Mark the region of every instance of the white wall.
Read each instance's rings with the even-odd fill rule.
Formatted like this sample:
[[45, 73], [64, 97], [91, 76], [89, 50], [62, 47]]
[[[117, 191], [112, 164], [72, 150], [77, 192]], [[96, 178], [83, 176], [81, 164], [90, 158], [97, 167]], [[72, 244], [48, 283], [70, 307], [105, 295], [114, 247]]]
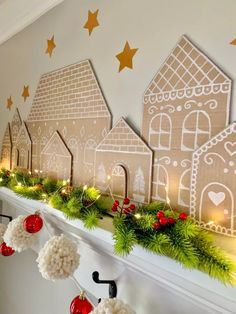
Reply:
[[[236, 37], [235, 28], [235, 18], [236, 2], [232, 0], [149, 0], [145, 1], [129, 0], [110, 1], [104, 0], [65, 0], [65, 1], [20, 33], [5, 43], [0, 48], [0, 111], [1, 117], [0, 134], [1, 138], [7, 121], [11, 119], [15, 107], [18, 105], [24, 119], [27, 117], [39, 78], [42, 73], [85, 59], [90, 58], [92, 62], [115, 121], [122, 115], [129, 118], [138, 130], [141, 126], [142, 106], [142, 94], [162, 63], [176, 43], [181, 35], [185, 34], [215, 61], [229, 75], [234, 79], [236, 74], [236, 47], [229, 44], [232, 39]], [[127, 69], [118, 74], [118, 61], [114, 56], [122, 50], [127, 39], [132, 47], [139, 49], [134, 58], [134, 71]], [[83, 26], [87, 18], [88, 9], [94, 10], [99, 9], [99, 21], [102, 26], [95, 28], [90, 38]], [[50, 38], [54, 33], [57, 47], [51, 60], [44, 52], [46, 48], [46, 39]], [[22, 90], [24, 84], [30, 84], [31, 96], [27, 103], [23, 103]], [[10, 113], [5, 107], [6, 100], [11, 94], [14, 101], [14, 109]], [[236, 120], [236, 111], [233, 107], [231, 120]]]
[[[121, 116], [127, 117], [137, 130], [141, 128], [142, 105], [142, 95], [147, 86], [163, 62], [182, 34], [186, 34], [196, 44], [234, 80], [236, 75], [236, 46], [229, 45], [230, 41], [236, 37], [236, 0], [122, 0], [115, 1], [103, 0], [65, 0], [62, 4], [55, 8], [23, 31], [0, 46], [0, 138], [2, 138], [7, 122], [11, 120], [14, 110], [18, 106], [24, 120], [29, 112], [40, 75], [45, 72], [82, 60], [89, 58], [92, 62], [115, 122]], [[0, 258], [0, 314], [11, 314], [32, 314], [65, 314], [68, 307], [68, 302], [76, 290], [73, 284], [68, 282], [53, 284], [40, 279], [34, 262], [35, 256], [31, 251], [20, 255], [14, 256], [11, 260]], [[180, 299], [164, 289], [154, 281], [125, 269], [120, 279], [121, 295], [134, 302], [138, 299], [137, 314], [176, 313], [202, 313], [201, 309], [185, 300]], [[114, 56], [122, 50], [127, 39], [132, 48], [140, 48], [134, 58], [134, 71], [127, 69], [118, 74], [118, 61]], [[89, 10], [99, 9], [99, 21], [101, 26], [95, 29], [90, 38], [83, 27]], [[44, 52], [46, 48], [46, 40], [54, 34], [57, 46], [51, 60]], [[24, 104], [21, 95], [24, 83], [30, 85], [31, 97]], [[15, 104], [10, 112], [5, 107], [6, 99], [11, 95]], [[236, 120], [235, 97], [233, 92], [231, 121]], [[40, 309], [32, 310], [36, 302], [36, 294], [39, 294]], [[112, 261], [108, 261], [107, 270], [112, 276]], [[26, 311], [26, 305], [31, 297], [33, 298], [31, 308]], [[141, 303], [139, 299], [144, 295]], [[34, 296], [31, 292], [33, 287]]]

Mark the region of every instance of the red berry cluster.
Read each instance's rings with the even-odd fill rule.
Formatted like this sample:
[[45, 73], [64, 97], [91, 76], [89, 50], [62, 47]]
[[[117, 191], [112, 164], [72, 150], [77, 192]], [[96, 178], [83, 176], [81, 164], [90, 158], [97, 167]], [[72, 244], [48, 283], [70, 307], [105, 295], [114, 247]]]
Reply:
[[123, 201], [122, 205], [119, 204], [121, 203], [117, 200], [115, 200], [112, 207], [112, 211], [114, 212], [118, 212], [122, 214], [123, 213], [127, 215], [132, 213], [136, 208], [136, 205], [134, 204], [130, 204], [130, 199], [128, 198], [124, 198]]
[[[157, 220], [153, 225], [153, 229], [158, 230], [162, 228], [163, 227], [165, 227], [173, 225], [176, 223], [176, 219], [175, 218], [170, 216], [168, 217], [166, 217], [164, 212], [162, 211], [158, 211], [156, 215]], [[187, 217], [188, 217], [186, 213], [182, 212], [181, 214], [180, 212], [178, 219], [183, 221], [187, 219]]]

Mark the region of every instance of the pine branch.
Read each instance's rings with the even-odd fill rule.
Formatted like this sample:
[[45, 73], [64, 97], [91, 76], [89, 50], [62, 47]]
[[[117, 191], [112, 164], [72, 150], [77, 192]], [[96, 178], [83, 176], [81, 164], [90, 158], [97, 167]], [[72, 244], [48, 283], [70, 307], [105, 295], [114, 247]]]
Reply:
[[171, 243], [171, 241], [168, 235], [163, 233], [154, 233], [153, 235], [147, 236], [143, 236], [139, 237], [138, 243], [145, 248], [157, 254], [166, 255], [168, 250], [168, 248]]
[[86, 210], [82, 217], [82, 221], [84, 222], [84, 226], [88, 229], [93, 229], [98, 225], [99, 219], [99, 215], [96, 209], [95, 208], [91, 208], [93, 209]]
[[16, 185], [13, 189], [14, 192], [19, 196], [24, 197], [28, 199], [41, 200], [42, 198], [42, 192], [33, 188], [34, 187], [17, 186]]
[[117, 224], [113, 237], [115, 244], [114, 242], [114, 247], [115, 253], [120, 255], [123, 256], [127, 255], [132, 251], [133, 247], [137, 241], [136, 236], [134, 230], [130, 229], [124, 224], [119, 224], [118, 226]]

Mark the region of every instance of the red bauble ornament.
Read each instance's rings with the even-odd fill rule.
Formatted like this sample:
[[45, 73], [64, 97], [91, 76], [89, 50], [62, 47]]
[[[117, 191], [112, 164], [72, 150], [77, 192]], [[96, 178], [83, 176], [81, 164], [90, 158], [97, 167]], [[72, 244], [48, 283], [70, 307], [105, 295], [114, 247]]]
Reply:
[[117, 200], [115, 200], [113, 204], [113, 206], [119, 206], [119, 201]]
[[42, 229], [43, 225], [43, 220], [39, 214], [34, 214], [27, 216], [24, 221], [23, 224], [24, 229], [29, 233], [35, 233], [39, 232]]
[[73, 314], [88, 314], [93, 310], [93, 306], [91, 304], [86, 298], [84, 295], [83, 291], [80, 296], [75, 297], [71, 303], [70, 308], [70, 313]]
[[183, 212], [179, 214], [179, 219], [182, 220], [186, 220], [188, 216], [186, 213]]
[[153, 229], [157, 230], [161, 228], [161, 224], [159, 222], [155, 222], [153, 225]]
[[0, 253], [4, 256], [9, 256], [13, 255], [15, 251], [11, 247], [7, 246], [5, 242], [3, 242], [0, 246]]
[[157, 211], [156, 217], [159, 219], [165, 217], [165, 213], [163, 211], [159, 211], [158, 213]]
[[130, 199], [128, 198], [124, 198], [123, 203], [124, 205], [128, 205], [130, 203]]
[[136, 206], [135, 204], [130, 204], [129, 208], [132, 210], [135, 210]]
[[118, 208], [117, 206], [113, 204], [112, 209], [113, 212], [115, 212], [119, 209]]
[[167, 225], [168, 223], [168, 219], [165, 217], [163, 217], [159, 219], [160, 224], [163, 226]]
[[176, 220], [172, 217], [169, 217], [168, 219], [168, 223], [172, 225], [175, 224]]

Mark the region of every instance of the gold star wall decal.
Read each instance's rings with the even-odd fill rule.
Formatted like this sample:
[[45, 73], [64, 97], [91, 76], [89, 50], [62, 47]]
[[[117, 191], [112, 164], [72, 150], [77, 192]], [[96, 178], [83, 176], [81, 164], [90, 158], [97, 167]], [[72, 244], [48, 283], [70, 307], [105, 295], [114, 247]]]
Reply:
[[122, 52], [116, 55], [116, 58], [119, 60], [120, 64], [119, 68], [119, 72], [123, 70], [126, 67], [132, 69], [133, 69], [133, 58], [136, 53], [138, 49], [139, 48], [131, 48], [127, 40], [124, 48]]
[[85, 29], [88, 29], [89, 33], [90, 36], [92, 32], [95, 27], [99, 26], [99, 23], [97, 19], [98, 14], [99, 10], [94, 11], [96, 12], [91, 12], [89, 9], [88, 14], [88, 19], [84, 26]]
[[236, 45], [236, 38], [234, 39], [229, 43], [232, 45]]
[[29, 96], [29, 85], [25, 86], [24, 84], [24, 86], [22, 94], [23, 99], [24, 97], [24, 103], [26, 100]]
[[7, 99], [7, 106], [6, 104], [7, 109], [11, 110], [11, 108], [13, 104], [13, 102], [11, 96]]
[[47, 54], [48, 53], [51, 58], [54, 48], [55, 50], [56, 45], [54, 40], [54, 36], [53, 34], [52, 38], [47, 40], [47, 48], [45, 53]]

